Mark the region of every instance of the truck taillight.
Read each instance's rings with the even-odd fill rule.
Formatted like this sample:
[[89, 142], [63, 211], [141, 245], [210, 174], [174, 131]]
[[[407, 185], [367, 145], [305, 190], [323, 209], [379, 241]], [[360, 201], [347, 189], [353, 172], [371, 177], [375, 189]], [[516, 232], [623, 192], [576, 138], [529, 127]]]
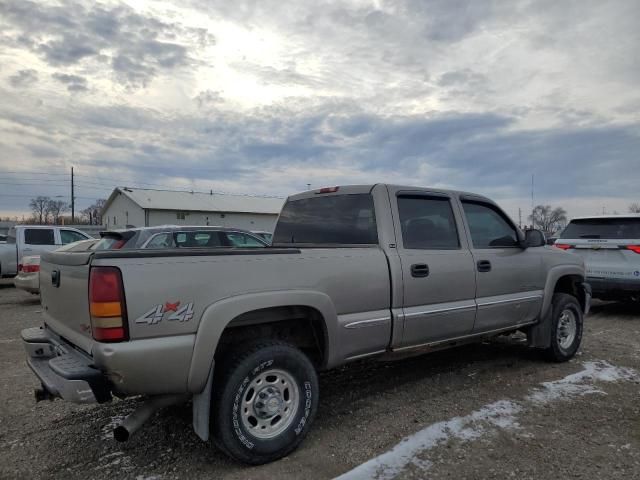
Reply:
[[555, 246], [555, 247], [563, 250], [567, 250], [573, 248], [573, 245], [567, 244], [559, 244], [557, 243], [553, 245]]
[[640, 245], [629, 245], [625, 247], [627, 248], [627, 249], [632, 251], [635, 253], [640, 254]]
[[319, 189], [316, 193], [316, 194], [335, 193], [339, 190], [339, 187], [337, 186], [335, 187], [326, 187]]
[[40, 266], [36, 264], [34, 265], [26, 264], [19, 266], [21, 267], [21, 271], [25, 273], [36, 273], [40, 271]]
[[105, 342], [118, 342], [128, 340], [128, 335], [124, 291], [121, 273], [119, 269], [114, 267], [92, 267], [90, 272], [89, 287], [89, 298], [92, 330], [93, 338], [98, 341]]

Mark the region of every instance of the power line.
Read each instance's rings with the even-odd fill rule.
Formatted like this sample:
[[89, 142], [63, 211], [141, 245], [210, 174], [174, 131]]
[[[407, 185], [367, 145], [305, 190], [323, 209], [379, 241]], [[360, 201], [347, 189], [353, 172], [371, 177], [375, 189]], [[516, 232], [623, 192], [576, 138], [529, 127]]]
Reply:
[[31, 175], [40, 175], [59, 176], [63, 176], [68, 177], [68, 173], [53, 173], [45, 172], [23, 171], [0, 171], [0, 174], [10, 174]]

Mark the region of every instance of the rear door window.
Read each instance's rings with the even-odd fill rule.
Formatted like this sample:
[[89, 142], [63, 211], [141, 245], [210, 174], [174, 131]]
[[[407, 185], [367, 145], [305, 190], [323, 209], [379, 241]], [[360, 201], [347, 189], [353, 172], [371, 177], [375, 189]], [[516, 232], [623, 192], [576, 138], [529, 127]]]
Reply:
[[265, 245], [252, 236], [246, 234], [241, 232], [227, 232], [225, 234], [231, 245], [235, 247], [264, 247]]
[[39, 229], [28, 228], [24, 230], [25, 240], [25, 244], [34, 245], [55, 245], [54, 234], [54, 229], [45, 229], [47, 228]]
[[580, 219], [572, 220], [567, 227], [562, 233], [560, 238], [565, 239], [629, 239], [640, 239], [640, 218], [600, 218], [596, 219]]
[[352, 244], [372, 245], [378, 243], [376, 221], [374, 211], [373, 197], [369, 194], [351, 194], [347, 195], [320, 196], [291, 201], [286, 203], [279, 217], [273, 237], [273, 244]]
[[417, 196], [399, 196], [398, 201], [398, 207], [404, 248], [409, 249], [458, 249], [460, 246], [454, 214], [448, 198]]

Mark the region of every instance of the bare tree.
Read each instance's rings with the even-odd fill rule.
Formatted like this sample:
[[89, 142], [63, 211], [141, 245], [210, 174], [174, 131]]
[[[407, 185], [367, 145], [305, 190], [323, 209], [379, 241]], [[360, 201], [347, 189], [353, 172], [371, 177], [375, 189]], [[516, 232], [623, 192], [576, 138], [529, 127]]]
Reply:
[[631, 213], [640, 213], [640, 203], [636, 202], [630, 204], [628, 208], [630, 214]]
[[532, 214], [528, 216], [532, 223], [532, 226], [539, 229], [548, 234], [554, 233], [559, 229], [565, 226], [567, 221], [566, 211], [561, 207], [552, 208], [550, 205], [539, 205], [534, 208]]
[[81, 211], [82, 216], [88, 224], [102, 225], [102, 211], [106, 203], [106, 199], [97, 199], [92, 205], [85, 209]]
[[61, 214], [68, 210], [69, 208], [68, 204], [64, 201], [60, 200], [49, 200], [47, 207], [48, 213], [52, 218], [52, 223], [57, 224], [59, 223]]
[[50, 197], [44, 196], [39, 196], [30, 200], [29, 207], [31, 208], [34, 220], [36, 222], [40, 224], [46, 223], [48, 212], [48, 205], [51, 200]]

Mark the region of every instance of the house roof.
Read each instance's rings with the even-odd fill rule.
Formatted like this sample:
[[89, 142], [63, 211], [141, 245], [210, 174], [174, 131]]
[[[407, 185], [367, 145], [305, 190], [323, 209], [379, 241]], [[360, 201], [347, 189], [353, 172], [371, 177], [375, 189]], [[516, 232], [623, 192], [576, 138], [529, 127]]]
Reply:
[[160, 190], [123, 187], [116, 187], [105, 204], [103, 211], [106, 211], [116, 197], [120, 194], [124, 195], [143, 209], [188, 211], [270, 214], [279, 214], [285, 198], [246, 195], [196, 192]]

